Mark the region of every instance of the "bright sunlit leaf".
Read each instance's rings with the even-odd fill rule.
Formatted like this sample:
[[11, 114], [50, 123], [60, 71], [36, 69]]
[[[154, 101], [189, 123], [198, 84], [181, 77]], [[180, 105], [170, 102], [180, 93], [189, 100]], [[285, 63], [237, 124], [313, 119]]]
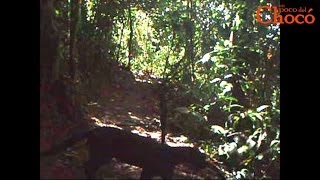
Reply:
[[260, 112], [265, 109], [269, 107], [268, 105], [263, 105], [257, 108], [257, 112]]
[[225, 134], [226, 132], [226, 131], [223, 127], [216, 125], [212, 125], [211, 127], [211, 131], [218, 134]]

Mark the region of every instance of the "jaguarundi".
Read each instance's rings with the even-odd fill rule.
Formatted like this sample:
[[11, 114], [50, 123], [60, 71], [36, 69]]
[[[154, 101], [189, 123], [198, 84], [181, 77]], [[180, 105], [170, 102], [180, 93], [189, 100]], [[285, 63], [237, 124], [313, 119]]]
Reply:
[[94, 179], [97, 169], [106, 163], [110, 162], [113, 157], [123, 162], [143, 168], [140, 177], [140, 179], [151, 179], [152, 177], [159, 176], [165, 179], [172, 179], [174, 171], [175, 165], [184, 163], [192, 165], [197, 170], [204, 168], [207, 166], [206, 156], [195, 148], [189, 147], [171, 147], [165, 144], [158, 143], [156, 140], [138, 135], [127, 131], [111, 127], [100, 127], [83, 133], [76, 134], [59, 145], [53, 148], [52, 150], [40, 153], [41, 157], [55, 154], [63, 150], [81, 140], [87, 138], [88, 149], [89, 153], [89, 159], [84, 165], [87, 178]]

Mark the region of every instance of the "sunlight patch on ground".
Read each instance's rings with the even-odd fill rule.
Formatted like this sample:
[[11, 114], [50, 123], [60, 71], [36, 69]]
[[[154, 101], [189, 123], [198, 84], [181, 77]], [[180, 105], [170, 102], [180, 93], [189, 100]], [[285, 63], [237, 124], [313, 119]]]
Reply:
[[139, 128], [136, 128], [130, 132], [137, 134], [141, 136], [148, 137], [155, 139], [159, 139], [161, 136], [161, 132], [159, 131], [153, 132], [149, 132], [143, 129], [143, 128], [137, 127]]
[[[166, 135], [166, 143], [170, 146], [174, 147], [181, 146], [194, 147], [194, 145], [193, 144], [188, 142], [188, 138], [187, 137], [183, 135], [178, 136], [174, 136], [170, 133]], [[139, 135], [144, 137], [148, 137], [154, 139], [158, 141], [160, 141], [161, 133], [161, 131], [148, 131], [144, 129], [145, 128], [139, 126], [135, 126], [131, 131], [131, 132]], [[114, 124], [106, 124], [102, 122], [102, 121], [95, 117], [91, 117], [91, 119], [94, 123], [95, 126], [104, 127], [112, 127], [120, 129], [124, 129]], [[137, 120], [141, 121], [141, 119], [135, 116], [131, 115], [130, 117], [135, 120]], [[128, 122], [125, 124], [129, 125]], [[153, 119], [156, 120], [158, 119]]]
[[134, 119], [135, 120], [139, 120], [140, 121], [142, 119], [136, 116], [132, 115], [131, 115], [130, 111], [128, 114], [130, 118]]
[[175, 137], [173, 136], [170, 135], [172, 134], [168, 134], [167, 137], [167, 144], [172, 147], [179, 147], [177, 146], [182, 147], [180, 146], [189, 147], [193, 147], [195, 146], [191, 143], [187, 142], [188, 140], [188, 138], [187, 137], [183, 135]]
[[94, 106], [99, 104], [96, 102], [91, 102], [93, 101], [90, 102], [86, 105], [90, 106]]
[[95, 117], [91, 117], [91, 119], [94, 123], [96, 126], [102, 127], [106, 127], [106, 124], [102, 122], [97, 118]]

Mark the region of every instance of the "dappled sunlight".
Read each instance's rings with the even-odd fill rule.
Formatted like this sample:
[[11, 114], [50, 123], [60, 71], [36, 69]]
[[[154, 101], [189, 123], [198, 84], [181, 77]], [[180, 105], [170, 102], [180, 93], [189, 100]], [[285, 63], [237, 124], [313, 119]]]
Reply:
[[[169, 162], [161, 162], [164, 158], [184, 164], [178, 166], [174, 174], [174, 178], [187, 179], [262, 179], [279, 179], [280, 138], [280, 25], [261, 24], [257, 15], [259, 7], [271, 5], [269, 1], [229, 1], [225, 0], [215, 1], [210, 0], [192, 1], [124, 1], [120, 0], [96, 1], [91, 0], [59, 1], [49, 0], [40, 2], [40, 157], [45, 157], [52, 153], [65, 152], [55, 159], [57, 164], [50, 158], [41, 158], [41, 165], [51, 162], [41, 168], [41, 178], [54, 179], [62, 178], [77, 179], [94, 176], [95, 168], [103, 163], [94, 162], [110, 158], [108, 153], [96, 159], [99, 150], [109, 150], [119, 142], [126, 142], [117, 153], [130, 152], [136, 150], [130, 157], [136, 158], [133, 163], [145, 169], [150, 165], [150, 161], [164, 165]], [[124, 158], [120, 155], [108, 166], [102, 170], [100, 178], [138, 178], [142, 169], [117, 161]], [[89, 134], [95, 129], [112, 129], [126, 137], [115, 142], [113, 134]], [[93, 152], [86, 163], [72, 155], [74, 151], [79, 153], [83, 150]], [[200, 172], [192, 172], [198, 168], [189, 168], [184, 165], [186, 159], [206, 169]], [[142, 151], [150, 152], [147, 162], [134, 163], [142, 157], [137, 155]], [[162, 177], [171, 177], [172, 169], [167, 170], [162, 166]], [[140, 142], [151, 142], [156, 148], [147, 144], [141, 148], [125, 148], [140, 146]], [[170, 156], [159, 159], [157, 149], [161, 149], [160, 157], [168, 151]], [[94, 149], [92, 143], [100, 140], [110, 140], [105, 144], [100, 142]], [[83, 173], [83, 166], [86, 170], [86, 175], [74, 173], [73, 168]], [[137, 141], [125, 139], [131, 136], [141, 139]], [[83, 141], [84, 147], [74, 145], [79, 141]], [[272, 2], [275, 7], [279, 4]]]
[[[138, 117], [131, 114], [133, 113], [129, 112], [128, 113], [129, 117], [134, 120], [140, 121], [142, 119]], [[139, 107], [141, 106], [136, 106]]]
[[[135, 133], [145, 137], [149, 137], [154, 139], [160, 141], [161, 134], [160, 127], [160, 120], [157, 114], [153, 115], [151, 112], [141, 113], [147, 111], [142, 109], [146, 107], [144, 102], [154, 102], [151, 104], [155, 109], [159, 108], [157, 106], [158, 102], [154, 101], [153, 97], [146, 97], [145, 101], [141, 101], [138, 96], [131, 97], [127, 96], [121, 91], [116, 91], [110, 94], [110, 96], [114, 97], [109, 99], [109, 101], [112, 101], [112, 105], [107, 103], [104, 103], [104, 113], [100, 115], [100, 118], [96, 117], [91, 117], [97, 126], [108, 126], [120, 128], [130, 129], [132, 133]], [[184, 135], [176, 136], [170, 133], [166, 134], [167, 140], [167, 144], [172, 147], [183, 146], [193, 147], [193, 143]], [[135, 88], [141, 88], [144, 86], [138, 86], [140, 85], [132, 82], [131, 86], [135, 86]], [[143, 90], [144, 94], [151, 90], [151, 88]], [[183, 108], [184, 112], [189, 112], [189, 110]], [[129, 101], [122, 101], [124, 97]], [[102, 99], [100, 100], [104, 102], [109, 102]], [[130, 103], [127, 102], [130, 101]]]
[[105, 124], [99, 120], [99, 119], [95, 117], [91, 117], [91, 119], [94, 123], [95, 125], [100, 127], [104, 127], [107, 125]]

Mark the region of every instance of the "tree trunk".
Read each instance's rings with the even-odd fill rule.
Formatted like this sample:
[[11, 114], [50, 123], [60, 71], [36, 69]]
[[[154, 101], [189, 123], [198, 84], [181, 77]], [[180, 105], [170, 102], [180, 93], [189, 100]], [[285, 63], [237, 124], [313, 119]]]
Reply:
[[133, 29], [133, 24], [132, 20], [131, 7], [130, 0], [129, 3], [129, 21], [130, 35], [128, 45], [129, 50], [128, 48], [129, 53], [128, 58], [128, 68], [131, 69], [131, 63], [133, 54], [132, 49]]
[[40, 1], [40, 80], [41, 84], [51, 82], [58, 78], [59, 70], [54, 68], [59, 68], [53, 65], [57, 62], [56, 54], [57, 55], [58, 46], [59, 40], [58, 42], [58, 37], [57, 30], [54, 23], [54, 15], [53, 0], [44, 0]]
[[75, 50], [76, 40], [78, 28], [80, 17], [80, 10], [81, 0], [71, 0], [70, 7], [71, 7], [70, 12], [70, 31], [69, 58], [69, 66], [70, 70], [69, 72], [72, 80], [75, 81], [76, 79], [76, 72], [77, 66], [76, 68], [77, 62], [77, 61], [75, 57]]

